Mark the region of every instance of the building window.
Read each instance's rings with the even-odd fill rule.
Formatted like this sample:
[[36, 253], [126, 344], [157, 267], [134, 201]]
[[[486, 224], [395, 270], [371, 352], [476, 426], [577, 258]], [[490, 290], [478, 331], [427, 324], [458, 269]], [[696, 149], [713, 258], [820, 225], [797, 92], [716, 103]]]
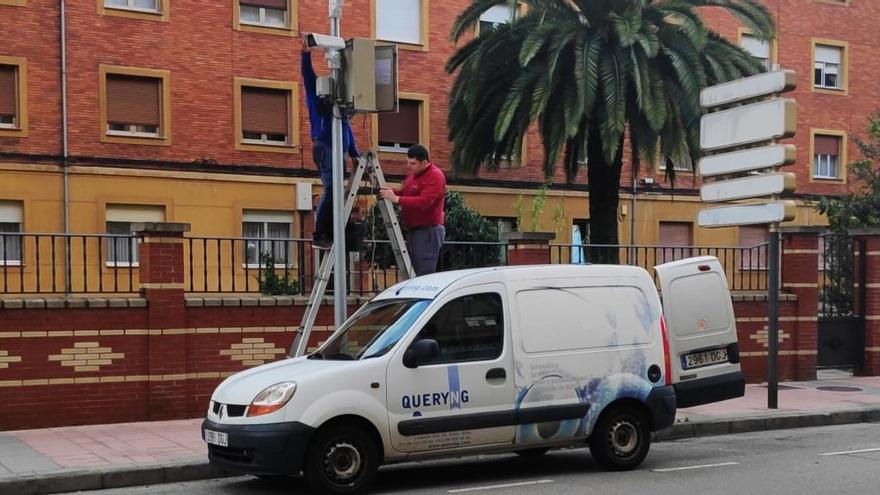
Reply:
[[841, 179], [840, 166], [841, 137], [828, 135], [814, 135], [813, 140], [813, 177], [819, 179], [833, 179], [837, 180]]
[[103, 15], [145, 20], [160, 21], [169, 21], [169, 8], [168, 4], [169, 0], [97, 0], [97, 11], [99, 15]]
[[107, 78], [107, 133], [117, 135], [128, 135], [144, 137], [160, 137], [162, 79], [144, 77], [110, 74]]
[[139, 257], [138, 252], [138, 245], [139, 241], [134, 235], [132, 225], [141, 222], [165, 222], [165, 210], [163, 206], [128, 205], [106, 205], [106, 230], [107, 234], [126, 237], [114, 237], [108, 238], [107, 247], [107, 265], [115, 267], [138, 266]]
[[815, 57], [814, 64], [814, 84], [816, 88], [835, 89], [843, 89], [843, 69], [844, 47], [816, 44], [814, 50]]
[[137, 144], [170, 144], [170, 114], [169, 72], [149, 69], [139, 69], [101, 66], [102, 100], [102, 117], [104, 124], [103, 140], [109, 142], [119, 142]]
[[386, 41], [415, 45], [425, 45], [425, 30], [422, 0], [375, 0], [376, 39]]
[[684, 160], [675, 161], [666, 156], [661, 156], [660, 159], [659, 170], [665, 170], [669, 162], [672, 162], [674, 170], [684, 172], [693, 172], [694, 169], [692, 160], [690, 156], [685, 156]]
[[289, 27], [288, 0], [239, 0], [239, 22], [243, 24], [248, 24], [258, 26], [281, 28], [285, 28]]
[[767, 247], [769, 244], [769, 232], [766, 226], [743, 226], [738, 228], [739, 232], [738, 235], [739, 239], [738, 244], [741, 249], [740, 254], [740, 267], [744, 269], [766, 269], [768, 252]]
[[291, 252], [291, 241], [293, 225], [293, 215], [289, 212], [263, 211], [254, 210], [243, 212], [242, 235], [245, 240], [245, 251], [244, 255], [247, 267], [258, 267], [264, 265], [266, 256], [271, 257], [274, 266], [280, 267], [291, 266], [293, 259]]
[[8, 235], [22, 232], [23, 209], [21, 203], [16, 201], [0, 201], [0, 266], [17, 266], [21, 264], [23, 238], [19, 235]]
[[517, 13], [516, 10], [512, 9], [507, 3], [503, 5], [495, 5], [483, 13], [479, 19], [478, 32], [481, 33], [492, 31], [501, 25], [510, 23], [515, 17]]
[[160, 12], [160, 0], [104, 0], [105, 7], [111, 8], [152, 12]]
[[297, 144], [296, 135], [297, 114], [295, 112], [297, 97], [293, 83], [245, 79], [236, 78], [236, 148], [244, 150], [293, 152], [293, 146]]
[[693, 224], [689, 222], [659, 222], [659, 241], [656, 255], [657, 263], [664, 263], [686, 258], [690, 257], [690, 247], [692, 246], [693, 234]]
[[421, 105], [420, 101], [400, 99], [398, 113], [382, 113], [378, 114], [379, 129], [378, 133], [379, 147], [381, 151], [399, 152], [405, 153], [410, 146], [420, 143], [421, 121], [420, 115]]
[[289, 124], [288, 120], [290, 99], [290, 92], [285, 90], [254, 87], [242, 87], [241, 93], [242, 103], [242, 142], [257, 144], [270, 144], [285, 145], [289, 144]]
[[24, 58], [0, 56], [0, 137], [25, 137], [27, 133], [26, 86], [26, 63]]
[[758, 37], [748, 33], [742, 33], [740, 39], [740, 46], [749, 53], [762, 64], [766, 71], [770, 71], [772, 67], [771, 49], [771, 45], [769, 41], [759, 39]]

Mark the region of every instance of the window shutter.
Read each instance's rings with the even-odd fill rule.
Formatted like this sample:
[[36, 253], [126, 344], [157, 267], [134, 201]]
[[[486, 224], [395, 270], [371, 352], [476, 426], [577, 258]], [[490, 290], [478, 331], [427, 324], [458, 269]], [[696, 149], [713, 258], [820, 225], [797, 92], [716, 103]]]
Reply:
[[255, 87], [242, 87], [241, 101], [242, 105], [242, 131], [246, 132], [287, 135], [289, 127], [288, 118], [289, 113], [288, 109], [289, 91]]
[[421, 43], [421, 0], [376, 0], [376, 25], [377, 39], [415, 44]]
[[819, 155], [824, 155], [839, 156], [840, 152], [840, 137], [834, 136], [828, 136], [816, 135], [814, 138], [814, 154]]
[[769, 232], [767, 228], [762, 226], [744, 226], [739, 228], [739, 246], [743, 248], [751, 248], [769, 243]]
[[509, 5], [495, 5], [484, 12], [480, 17], [480, 21], [489, 22], [499, 24], [512, 22], [513, 18], [512, 11]]
[[383, 142], [407, 144], [415, 144], [419, 143], [420, 129], [420, 124], [419, 111], [421, 102], [412, 100], [401, 100], [399, 102], [399, 111], [396, 113], [380, 113], [378, 118], [379, 120], [379, 141]]
[[10, 65], [0, 65], [0, 115], [9, 116], [13, 116], [17, 114], [16, 99], [17, 90], [16, 85], [16, 75], [17, 67]]
[[770, 46], [769, 42], [761, 40], [754, 36], [753, 35], [743, 34], [741, 38], [741, 47], [747, 51], [753, 56], [758, 58], [769, 59], [770, 57]]
[[23, 219], [22, 209], [22, 203], [15, 201], [0, 201], [0, 222], [5, 223], [22, 223]]
[[263, 7], [282, 10], [288, 10], [288, 0], [240, 0], [240, 4], [254, 6], [259, 7]]
[[109, 123], [144, 125], [151, 126], [160, 126], [161, 87], [162, 81], [156, 78], [121, 75], [112, 74], [107, 76], [107, 119]]
[[659, 242], [661, 246], [691, 246], [691, 236], [692, 224], [684, 222], [660, 222], [660, 237]]
[[105, 213], [107, 222], [125, 222], [129, 223], [144, 222], [165, 222], [165, 210], [164, 206], [139, 205], [119, 205], [107, 204]]
[[834, 64], [841, 64], [842, 54], [842, 48], [830, 46], [816, 45], [815, 48], [815, 58], [817, 62], [822, 62]]

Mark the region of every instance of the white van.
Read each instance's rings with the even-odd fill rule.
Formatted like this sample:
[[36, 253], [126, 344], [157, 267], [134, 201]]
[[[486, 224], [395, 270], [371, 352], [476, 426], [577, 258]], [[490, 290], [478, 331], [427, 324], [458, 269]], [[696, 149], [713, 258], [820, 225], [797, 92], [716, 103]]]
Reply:
[[313, 354], [252, 368], [229, 377], [215, 389], [202, 430], [211, 463], [228, 471], [261, 475], [302, 474], [321, 493], [351, 493], [365, 487], [381, 464], [496, 452], [540, 455], [553, 448], [588, 445], [595, 460], [608, 469], [621, 470], [636, 468], [648, 453], [651, 432], [673, 424], [677, 404], [695, 405], [743, 395], [745, 381], [740, 369], [734, 316], [725, 274], [715, 257], [681, 260], [657, 267], [665, 303], [663, 312], [655, 285], [647, 271], [637, 267], [564, 265], [488, 268], [439, 273], [399, 283], [365, 304]]

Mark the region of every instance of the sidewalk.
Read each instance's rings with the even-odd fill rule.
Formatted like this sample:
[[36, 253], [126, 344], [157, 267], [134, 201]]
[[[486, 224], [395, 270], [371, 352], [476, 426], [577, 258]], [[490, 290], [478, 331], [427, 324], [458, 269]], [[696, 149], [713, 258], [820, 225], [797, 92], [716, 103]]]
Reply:
[[[224, 473], [207, 466], [205, 443], [200, 438], [200, 419], [84, 426], [5, 432], [0, 432], [0, 494], [30, 495], [173, 482], [221, 477]], [[658, 441], [699, 436], [775, 429], [875, 421], [880, 421], [880, 377], [854, 377], [838, 374], [817, 381], [788, 383], [779, 388], [779, 410], [767, 410], [767, 386], [747, 385], [745, 397], [711, 405], [679, 409], [675, 426], [657, 434]]]

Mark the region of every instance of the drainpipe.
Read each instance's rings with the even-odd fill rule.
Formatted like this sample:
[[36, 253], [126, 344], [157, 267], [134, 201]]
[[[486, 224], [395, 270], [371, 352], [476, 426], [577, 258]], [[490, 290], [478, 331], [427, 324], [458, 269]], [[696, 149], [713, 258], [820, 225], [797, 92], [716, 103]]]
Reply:
[[[62, 162], [63, 184], [63, 212], [64, 234], [70, 235], [69, 203], [68, 144], [67, 86], [66, 53], [66, 10], [65, 0], [60, 0], [60, 33], [61, 67], [62, 111]], [[65, 293], [69, 295], [71, 291], [70, 270], [70, 237], [65, 237], [64, 275], [65, 279]]]

